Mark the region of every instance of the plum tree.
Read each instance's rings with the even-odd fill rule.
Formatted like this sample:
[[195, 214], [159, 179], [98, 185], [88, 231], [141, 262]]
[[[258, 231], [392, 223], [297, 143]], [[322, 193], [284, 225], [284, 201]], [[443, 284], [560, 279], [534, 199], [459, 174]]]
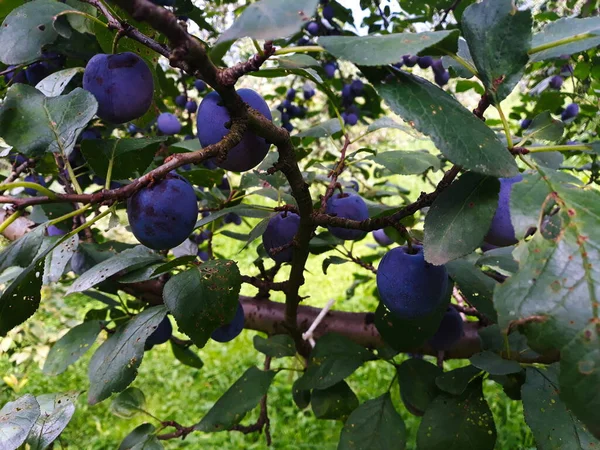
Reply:
[[[231, 120], [230, 114], [222, 103], [219, 94], [211, 91], [201, 102], [197, 114], [198, 137], [201, 145], [205, 147], [219, 142], [229, 132], [226, 126]], [[218, 166], [227, 170], [239, 172], [250, 170], [259, 164], [267, 154], [270, 145], [264, 138], [257, 136], [248, 130], [244, 134], [241, 142], [230, 150], [227, 157], [224, 161], [214, 161]], [[272, 120], [270, 109], [260, 94], [250, 89], [241, 89], [237, 92], [245, 103], [259, 112], [268, 119]]]
[[212, 340], [222, 343], [228, 342], [236, 338], [243, 330], [245, 321], [243, 308], [241, 304], [239, 303], [233, 320], [227, 324], [223, 325], [212, 332], [211, 337]]
[[184, 242], [193, 230], [198, 216], [197, 199], [193, 187], [182, 177], [172, 171], [163, 179], [141, 189], [128, 199], [127, 206], [127, 214], [132, 231], [137, 240], [151, 249], [161, 250], [173, 248]]
[[147, 339], [145, 343], [145, 349], [148, 350], [157, 345], [165, 343], [169, 340], [172, 335], [173, 330], [171, 322], [169, 318], [165, 317], [157, 326], [155, 330], [150, 335]]
[[[326, 207], [326, 213], [337, 217], [361, 221], [369, 218], [369, 214], [366, 203], [360, 196], [354, 193], [337, 193], [328, 199]], [[328, 226], [329, 231], [335, 236], [341, 239], [348, 240], [359, 240], [367, 236], [365, 231], [332, 226]]]
[[448, 275], [445, 266], [435, 266], [424, 260], [423, 246], [415, 245], [412, 250], [407, 247], [397, 247], [387, 252], [380, 262], [377, 272], [377, 287], [381, 301], [392, 313], [401, 318], [408, 319], [413, 319], [430, 315], [444, 301], [448, 283]]
[[[266, 251], [269, 256], [278, 263], [291, 262], [293, 254], [293, 249], [292, 242], [299, 229], [300, 223], [300, 216], [295, 213], [283, 211], [277, 214], [270, 219], [266, 228], [262, 236], [262, 241]], [[275, 253], [271, 252], [275, 249], [281, 249]]]
[[181, 124], [179, 120], [176, 116], [171, 113], [166, 112], [160, 114], [157, 120], [157, 124], [158, 130], [164, 134], [169, 135], [173, 135], [178, 134], [181, 130]]
[[83, 80], [83, 87], [94, 95], [99, 104], [97, 113], [99, 117], [111, 123], [120, 124], [143, 116], [148, 110], [152, 102], [154, 87], [151, 71], [142, 58], [132, 52], [127, 52], [113, 55], [98, 54], [91, 58], [85, 68]]
[[436, 351], [446, 351], [451, 349], [462, 338], [464, 331], [463, 320], [459, 312], [453, 307], [448, 307], [436, 332], [429, 341], [429, 343]]
[[498, 205], [490, 226], [490, 228], [485, 237], [485, 241], [490, 244], [497, 246], [507, 246], [515, 244], [517, 240], [515, 236], [515, 231], [511, 220], [510, 209], [510, 198], [513, 185], [518, 182], [522, 181], [522, 175], [518, 175], [510, 178], [500, 178], [500, 187]]

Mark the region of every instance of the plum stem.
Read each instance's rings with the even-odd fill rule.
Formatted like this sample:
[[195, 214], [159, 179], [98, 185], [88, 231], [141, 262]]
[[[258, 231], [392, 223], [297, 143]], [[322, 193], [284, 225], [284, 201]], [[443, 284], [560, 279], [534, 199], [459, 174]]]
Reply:
[[501, 107], [499, 103], [495, 106], [498, 112], [503, 125], [505, 135], [506, 135], [507, 142], [508, 148], [509, 150], [513, 149], [514, 146], [510, 129], [508, 122]]

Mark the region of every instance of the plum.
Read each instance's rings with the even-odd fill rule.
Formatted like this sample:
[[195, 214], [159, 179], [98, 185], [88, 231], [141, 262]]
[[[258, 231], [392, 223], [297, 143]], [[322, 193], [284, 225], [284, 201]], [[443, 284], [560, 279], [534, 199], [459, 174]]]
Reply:
[[129, 221], [133, 234], [139, 242], [148, 247], [157, 250], [169, 249], [180, 245], [192, 232], [196, 224], [198, 213], [196, 194], [189, 182], [174, 172], [170, 172], [165, 178], [141, 189], [128, 199], [127, 206], [127, 212]]
[[448, 307], [448, 308], [440, 323], [438, 329], [434, 335], [429, 341], [429, 343], [435, 351], [445, 351], [449, 350], [460, 340], [463, 335], [463, 321], [458, 311], [453, 307]]
[[515, 235], [515, 231], [511, 221], [510, 212], [510, 196], [513, 185], [523, 179], [521, 175], [509, 178], [499, 178], [500, 186], [498, 206], [485, 239], [485, 242], [499, 247], [512, 245], [518, 243]]
[[175, 97], [175, 104], [180, 107], [184, 108], [187, 102], [187, 97], [184, 95], [179, 95]]
[[346, 117], [344, 118], [344, 122], [348, 125], [352, 125], [350, 126], [356, 125], [358, 121], [358, 117], [357, 114], [353, 113], [346, 114]]
[[318, 35], [319, 31], [319, 26], [316, 22], [312, 21], [307, 24], [306, 29], [310, 34], [314, 36]]
[[25, 70], [18, 70], [16, 66], [8, 66], [7, 70], [16, 69], [8, 72], [4, 75], [5, 84], [9, 84], [12, 80], [13, 84], [18, 83], [27, 84], [28, 82], [26, 75]]
[[242, 305], [238, 302], [238, 308], [235, 314], [234, 318], [231, 322], [220, 327], [213, 331], [211, 335], [211, 339], [223, 343], [228, 342], [232, 340], [240, 334], [243, 329], [245, 321], [244, 317], [244, 313]]
[[376, 279], [379, 296], [384, 305], [395, 315], [402, 319], [414, 319], [421, 318], [433, 313], [447, 298], [448, 276], [445, 266], [435, 266], [425, 261], [422, 245], [413, 245], [412, 253], [407, 247], [396, 247], [387, 252], [379, 264]]
[[[360, 221], [368, 219], [369, 215], [366, 203], [360, 196], [354, 193], [339, 193], [333, 195], [327, 202], [326, 209], [326, 213], [335, 216]], [[341, 239], [348, 240], [360, 240], [366, 236], [366, 232], [360, 230], [338, 227], [328, 226], [329, 231], [335, 236]]]
[[189, 101], [187, 101], [185, 105], [185, 109], [190, 113], [195, 113], [197, 109], [197, 104], [195, 101], [191, 100]]
[[408, 67], [413, 67], [417, 64], [418, 60], [418, 56], [414, 55], [403, 55], [402, 60], [403, 64]]
[[[198, 138], [203, 148], [221, 141], [229, 131], [226, 126], [231, 120], [229, 113], [222, 103], [218, 93], [212, 92], [202, 100], [197, 113]], [[244, 134], [241, 142], [230, 150], [227, 157], [224, 161], [214, 161], [218, 166], [224, 169], [239, 172], [247, 171], [257, 166], [264, 158], [269, 150], [270, 144], [266, 142], [264, 138], [255, 135], [251, 130], [247, 130]], [[268, 120], [272, 120], [270, 109], [260, 94], [250, 89], [241, 89], [236, 91], [248, 105], [263, 114]]]
[[157, 126], [160, 132], [166, 135], [173, 135], [179, 133], [181, 130], [181, 124], [176, 116], [170, 113], [166, 112], [160, 114], [157, 121]]
[[25, 70], [25, 74], [29, 84], [32, 86], [35, 86], [48, 75], [49, 75], [49, 71], [47, 65], [41, 62], [37, 62], [28, 66]]
[[334, 62], [330, 61], [330, 62], [325, 63], [323, 67], [325, 74], [327, 78], [333, 78], [337, 69], [337, 64]]
[[331, 22], [334, 17], [334, 9], [331, 5], [327, 5], [323, 7], [323, 9], [322, 14], [325, 19], [330, 22]]
[[576, 117], [579, 113], [579, 106], [577, 103], [573, 103], [568, 105], [562, 113], [560, 118], [564, 121]]
[[271, 250], [280, 247], [290, 244], [297, 233], [300, 225], [300, 216], [294, 213], [285, 211], [277, 214], [270, 219], [262, 237], [263, 244], [270, 257], [278, 263], [291, 262], [293, 255], [293, 247], [291, 246], [275, 254], [271, 254]]
[[532, 119], [526, 118], [521, 121], [520, 126], [523, 129], [528, 129], [532, 122]]
[[383, 229], [379, 229], [372, 232], [374, 238], [376, 242], [382, 246], [387, 246], [392, 245], [394, 241], [390, 238], [387, 235]]
[[450, 73], [446, 70], [444, 71], [439, 73], [435, 73], [434, 76], [434, 80], [436, 84], [441, 87], [447, 84], [450, 78]]
[[233, 223], [236, 225], [241, 225], [242, 221], [241, 217], [238, 215], [234, 213], [229, 213], [225, 215], [223, 220], [225, 224]]
[[148, 110], [152, 102], [154, 87], [152, 75], [148, 65], [138, 55], [129, 52], [112, 55], [98, 54], [90, 59], [85, 69], [83, 79], [83, 87], [94, 95], [98, 103], [97, 115], [106, 121], [117, 124], [124, 123], [143, 116]]
[[[32, 175], [27, 175], [24, 179], [24, 181], [38, 184], [45, 187], [46, 183], [44, 177], [40, 175], [36, 174], [30, 174]], [[32, 188], [26, 187], [24, 190], [25, 193], [31, 196], [35, 196], [38, 195], [38, 191]]]
[[54, 225], [51, 225], [47, 227], [46, 231], [48, 236], [61, 236], [66, 234], [66, 231], [63, 230]]
[[165, 317], [158, 325], [154, 331], [147, 339], [145, 343], [145, 349], [148, 350], [152, 348], [153, 346], [162, 344], [168, 341], [172, 334], [173, 330], [172, 325], [168, 317]]
[[425, 69], [430, 68], [433, 63], [433, 58], [429, 56], [418, 57], [417, 64], [418, 64], [420, 68]]
[[196, 81], [195, 79], [194, 85], [196, 89], [198, 92], [202, 92], [206, 90], [207, 86], [205, 82], [201, 80], [197, 79]]
[[356, 79], [358, 80], [353, 80], [351, 83], [351, 90], [354, 96], [360, 96], [363, 94], [364, 90], [364, 83], [360, 80]]
[[309, 87], [304, 87], [303, 92], [304, 99], [307, 100], [311, 99], [315, 94], [315, 90], [313, 88]]
[[550, 79], [549, 84], [550, 88], [558, 90], [562, 87], [563, 83], [563, 79], [561, 76], [555, 75], [557, 76], [554, 76]]

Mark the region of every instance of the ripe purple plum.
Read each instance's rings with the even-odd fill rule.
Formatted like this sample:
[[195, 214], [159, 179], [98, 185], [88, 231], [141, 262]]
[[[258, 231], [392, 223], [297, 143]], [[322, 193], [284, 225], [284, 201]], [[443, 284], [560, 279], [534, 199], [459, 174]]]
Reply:
[[170, 113], [166, 112], [160, 114], [157, 121], [157, 126], [159, 131], [166, 135], [175, 135], [181, 131], [181, 124], [176, 116]]
[[487, 234], [485, 238], [485, 242], [499, 247], [512, 245], [518, 243], [515, 235], [515, 231], [511, 221], [510, 212], [510, 197], [512, 188], [515, 183], [519, 182], [523, 179], [521, 175], [509, 178], [499, 178], [500, 186], [498, 206]]
[[449, 307], [443, 317], [437, 330], [433, 337], [428, 341], [435, 351], [446, 351], [451, 349], [461, 338], [464, 330], [462, 317], [461, 317], [459, 312], [453, 307]]
[[[350, 219], [358, 221], [362, 221], [368, 219], [369, 215], [366, 203], [360, 196], [354, 193], [339, 193], [333, 195], [327, 202], [326, 209], [326, 213], [337, 217]], [[341, 239], [348, 240], [358, 240], [362, 239], [366, 236], [366, 232], [360, 230], [343, 228], [341, 227], [328, 226], [329, 231], [335, 236]]]
[[211, 339], [221, 343], [229, 342], [235, 338], [240, 334], [243, 329], [245, 321], [244, 317], [244, 313], [242, 305], [238, 303], [238, 308], [235, 315], [233, 320], [229, 323], [220, 327], [213, 331], [211, 335]]
[[262, 237], [263, 244], [267, 252], [272, 259], [278, 263], [291, 262], [293, 255], [293, 247], [290, 246], [272, 255], [271, 250], [288, 245], [292, 242], [299, 229], [300, 221], [300, 216], [294, 213], [285, 211], [277, 214], [270, 219]]
[[392, 245], [394, 241], [390, 238], [387, 235], [383, 229], [379, 229], [372, 232], [374, 238], [376, 242], [382, 246], [387, 246]]

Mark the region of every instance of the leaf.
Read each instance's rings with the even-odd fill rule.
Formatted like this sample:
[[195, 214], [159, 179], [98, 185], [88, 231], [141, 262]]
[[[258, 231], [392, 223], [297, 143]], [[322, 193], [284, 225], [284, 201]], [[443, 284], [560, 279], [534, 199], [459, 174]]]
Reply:
[[145, 423], [140, 425], [127, 435], [120, 445], [118, 450], [161, 450], [164, 448], [155, 435], [156, 429], [151, 423]]
[[532, 16], [530, 10], [517, 10], [512, 0], [485, 0], [480, 3], [474, 3], [465, 9], [461, 22], [461, 27], [475, 65], [487, 92], [491, 94], [495, 104], [499, 103], [509, 95], [522, 77], [525, 66], [528, 62], [529, 58], [527, 53], [530, 47], [532, 32]]
[[128, 387], [127, 389], [117, 395], [112, 401], [110, 407], [110, 411], [115, 415], [122, 418], [128, 419], [133, 417], [144, 410], [146, 406], [146, 401], [144, 393], [139, 389], [135, 387]]
[[[81, 15], [71, 14], [66, 16], [71, 27], [80, 33], [89, 33], [93, 35], [95, 23], [90, 19]], [[74, 9], [81, 11], [91, 16], [96, 17], [97, 11], [93, 5], [84, 3], [78, 0], [67, 0], [66, 3]]]
[[358, 398], [345, 381], [341, 381], [338, 383], [325, 389], [316, 389], [312, 391], [311, 400], [312, 409], [315, 415], [318, 419], [341, 420], [345, 420], [359, 405]]
[[102, 322], [95, 320], [84, 322], [71, 329], [55, 343], [49, 352], [43, 367], [43, 372], [45, 375], [54, 376], [62, 373], [72, 364], [81, 358], [94, 343], [98, 335], [102, 329]]
[[173, 353], [176, 359], [185, 365], [191, 367], [199, 369], [203, 367], [204, 363], [196, 353], [188, 347], [183, 347], [177, 344], [173, 341], [171, 341], [171, 345]]
[[305, 23], [305, 17], [312, 17], [318, 4], [318, 0], [304, 0], [292, 2], [285, 0], [261, 0], [246, 7], [240, 16], [235, 20], [234, 24], [219, 37], [217, 44], [245, 37], [250, 37], [254, 39], [271, 40], [286, 37], [298, 31]]
[[308, 55], [304, 54], [295, 54], [293, 55], [283, 56], [277, 59], [279, 64], [282, 68], [291, 69], [307, 67], [316, 66], [320, 66], [320, 62]]
[[558, 450], [566, 448], [579, 449], [593, 448], [600, 444], [585, 428], [579, 420], [569, 411], [564, 403], [559, 398], [558, 368], [556, 364], [544, 368], [526, 367], [526, 382], [521, 388], [525, 421], [532, 431], [536, 442], [536, 447], [540, 450]]
[[511, 246], [507, 247], [502, 247], [489, 250], [484, 253], [477, 261], [477, 265], [482, 266], [487, 266], [507, 276], [508, 276], [518, 271], [518, 265], [512, 255], [514, 247]]
[[68, 94], [55, 97], [45, 97], [39, 90], [27, 85], [18, 83], [10, 87], [0, 109], [0, 135], [8, 144], [13, 146], [20, 152], [30, 157], [40, 156], [46, 152], [63, 152], [68, 155], [74, 147], [79, 134], [93, 117], [97, 109], [97, 101], [91, 93], [80, 88], [76, 88]]
[[18, 239], [12, 242], [8, 246], [4, 248], [0, 254], [0, 272], [4, 271], [8, 268], [13, 266], [26, 267], [33, 261], [40, 248], [43, 240], [44, 227], [38, 227], [27, 233]]
[[510, 215], [511, 221], [515, 230], [515, 235], [518, 240], [522, 240], [529, 231], [529, 230], [538, 226], [542, 207], [550, 193], [550, 188], [540, 173], [523, 173], [523, 180], [513, 185], [511, 191], [510, 200]]
[[56, 97], [62, 94], [65, 88], [74, 76], [75, 76], [79, 73], [83, 73], [84, 68], [80, 67], [75, 67], [61, 70], [49, 75], [40, 81], [35, 87], [47, 97]]
[[69, 423], [76, 409], [75, 403], [80, 393], [78, 390], [62, 394], [46, 394], [35, 397], [40, 407], [40, 415], [30, 432], [27, 438], [27, 442], [32, 450], [41, 450], [45, 449], [59, 436]]
[[373, 359], [373, 355], [368, 350], [345, 337], [334, 333], [328, 333], [317, 340], [316, 344], [311, 352], [307, 370], [297, 383], [297, 389], [325, 389], [331, 387], [350, 375], [366, 361]]
[[347, 60], [359, 65], [370, 66], [393, 64], [399, 62], [404, 54], [414, 55], [424, 52], [429, 55], [442, 55], [448, 52], [454, 53], [457, 49], [458, 31], [454, 30], [413, 33], [409, 32], [403, 33], [396, 33], [378, 36], [323, 36], [319, 38], [319, 44], [337, 58]]
[[419, 131], [431, 137], [436, 146], [450, 161], [474, 172], [499, 177], [510, 177], [518, 174], [518, 169], [513, 158], [494, 132], [451, 96], [426, 80], [404, 72], [398, 71], [381, 82], [386, 73], [382, 70], [361, 68], [362, 71], [391, 109]]
[[196, 345], [201, 348], [205, 345], [213, 331], [224, 324], [231, 322], [237, 310], [239, 301], [238, 297], [241, 286], [241, 275], [235, 262], [226, 260], [212, 260], [174, 276], [164, 285], [163, 296], [165, 304], [174, 317], [181, 332], [187, 334]]
[[424, 360], [416, 358], [410, 358], [397, 367], [398, 380], [401, 398], [408, 410], [413, 414], [422, 416], [433, 399], [438, 395], [439, 391], [436, 385], [436, 378], [443, 374], [442, 369]]
[[367, 401], [354, 410], [345, 423], [341, 433], [338, 450], [371, 450], [404, 449], [406, 444], [406, 431], [404, 422], [395, 409], [389, 392], [381, 396]]
[[376, 155], [367, 158], [383, 166], [393, 174], [401, 175], [422, 174], [430, 168], [438, 170], [440, 166], [440, 162], [438, 158], [428, 152], [424, 151], [392, 151], [380, 152]]
[[157, 149], [160, 142], [165, 142], [166, 136], [158, 136], [160, 137], [140, 138], [108, 139], [87, 139], [81, 142], [81, 150], [87, 162], [96, 175], [105, 178], [112, 159], [112, 179], [121, 180], [129, 179], [135, 174], [143, 174], [152, 162]]
[[156, 253], [143, 246], [140, 245], [130, 249], [125, 250], [106, 260], [94, 266], [81, 275], [71, 286], [67, 292], [67, 295], [77, 292], [82, 292], [104, 281], [113, 275], [126, 269], [130, 271], [135, 269], [140, 268], [155, 262], [162, 261], [162, 257]]
[[144, 345], [146, 340], [155, 330], [167, 313], [165, 307], [161, 305], [148, 308], [123, 325], [119, 326], [113, 334], [96, 350], [89, 363], [88, 374], [90, 381], [90, 386], [88, 394], [88, 404], [93, 405], [109, 397], [112, 393], [124, 390], [137, 376], [137, 369], [141, 363], [144, 353]]
[[336, 118], [325, 121], [313, 127], [298, 133], [292, 137], [310, 137], [317, 138], [328, 137], [333, 135], [341, 130], [341, 126], [340, 121]]
[[499, 181], [495, 178], [468, 172], [452, 184], [437, 197], [426, 215], [424, 227], [424, 240], [423, 247], [426, 260], [435, 265], [441, 265], [471, 253], [480, 246], [490, 227], [491, 222], [498, 206], [498, 194], [500, 187]]
[[256, 334], [253, 339], [254, 346], [256, 350], [268, 356], [277, 358], [294, 356], [296, 353], [295, 345], [293, 340], [288, 334], [281, 334], [267, 337], [266, 339]]
[[243, 217], [256, 218], [262, 219], [271, 215], [274, 211], [265, 209], [254, 205], [246, 204], [240, 204], [235, 206], [212, 212], [209, 216], [203, 218], [196, 223], [195, 228], [198, 228], [206, 225], [230, 213], [234, 213]]
[[323, 260], [322, 264], [322, 268], [323, 274], [327, 275], [327, 269], [328, 269], [330, 265], [341, 265], [346, 263], [350, 261], [349, 260], [344, 258], [339, 257], [334, 255], [335, 256], [330, 256]]
[[77, 234], [65, 240], [60, 244], [54, 248], [50, 254], [45, 259], [44, 273], [43, 280], [43, 284], [49, 284], [58, 281], [63, 274], [69, 262], [76, 251], [79, 243], [79, 238]]
[[436, 378], [436, 386], [443, 391], [453, 395], [462, 395], [469, 384], [473, 379], [481, 374], [481, 370], [472, 365], [452, 370], [444, 373]]
[[188, 171], [183, 171], [179, 174], [192, 183], [193, 185], [206, 188], [210, 188], [222, 181], [224, 175], [224, 171], [220, 169], [214, 169], [194, 168]]
[[529, 139], [538, 139], [546, 141], [553, 142], [560, 140], [564, 131], [564, 124], [561, 120], [553, 119], [549, 111], [545, 111], [535, 116], [528, 128], [523, 133], [523, 137]]
[[[538, 50], [531, 54], [530, 62], [535, 62], [550, 59], [581, 52], [600, 45], [600, 18], [599, 16], [584, 18], [561, 18], [546, 25], [540, 32], [535, 34], [532, 39], [531, 46], [532, 50]], [[574, 42], [564, 42], [572, 39]]]
[[33, 61], [42, 56], [42, 48], [47, 45], [53, 43], [60, 34], [69, 38], [70, 30], [55, 26], [55, 15], [72, 8], [59, 2], [51, 0], [35, 0], [26, 3], [11, 11], [5, 19], [0, 28], [0, 41], [2, 45], [0, 49], [0, 61], [6, 65], [28, 63]]
[[453, 396], [443, 393], [433, 400], [422, 419], [417, 436], [417, 445], [420, 450], [494, 450], [496, 439], [496, 429], [491, 411], [483, 396], [481, 378], [477, 378], [471, 382], [460, 396]]
[[30, 431], [34, 426], [40, 415], [40, 406], [33, 395], [27, 394], [14, 401], [6, 403], [0, 411], [0, 442], [2, 450], [11, 450], [16, 449], [24, 443]]
[[397, 122], [391, 118], [387, 117], [382, 117], [377, 119], [370, 124], [367, 129], [367, 133], [371, 133], [380, 129], [388, 128], [400, 130], [412, 136], [416, 136], [416, 133], [410, 128], [405, 125], [401, 124]]
[[213, 432], [226, 430], [238, 423], [242, 420], [246, 413], [256, 407], [262, 397], [266, 394], [271, 383], [276, 374], [274, 371], [262, 371], [255, 367], [249, 367], [244, 373], [219, 399], [202, 420], [193, 427], [196, 431]]
[[472, 365], [493, 375], [505, 375], [513, 373], [517, 373], [522, 370], [520, 364], [515, 361], [503, 359], [500, 355], [490, 351], [484, 351], [474, 355], [469, 359]]

